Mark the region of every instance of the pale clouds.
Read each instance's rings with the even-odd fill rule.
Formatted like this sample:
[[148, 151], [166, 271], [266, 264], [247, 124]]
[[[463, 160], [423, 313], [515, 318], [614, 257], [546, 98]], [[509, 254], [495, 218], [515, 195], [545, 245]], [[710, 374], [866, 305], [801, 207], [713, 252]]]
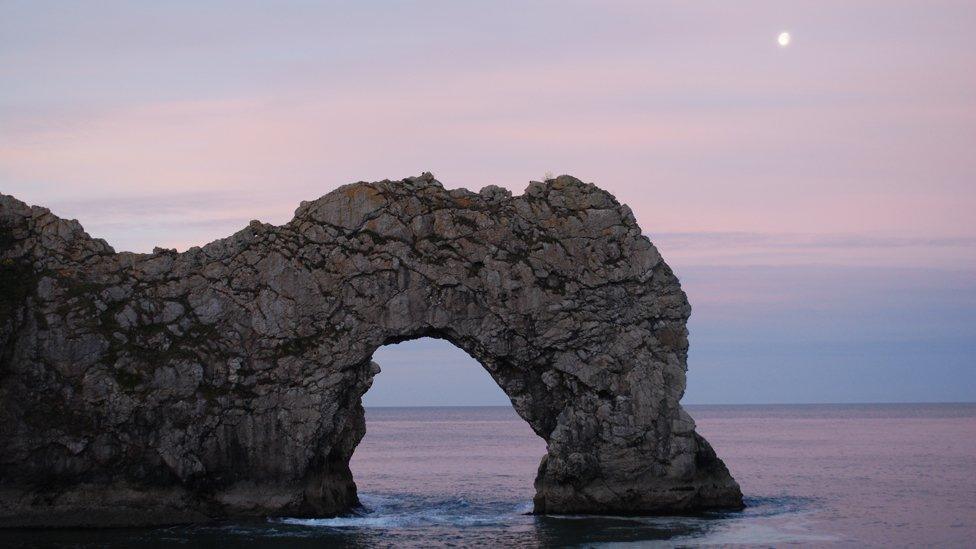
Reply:
[[[735, 6], [709, 2], [481, 4], [421, 3], [408, 8], [214, 2], [204, 5], [107, 3], [99, 8], [43, 3], [4, 4], [0, 24], [0, 70], [9, 76], [0, 92], [0, 189], [36, 204], [84, 198], [164, 199], [204, 191], [265, 198], [255, 216], [274, 223], [287, 219], [294, 204], [355, 180], [403, 177], [431, 169], [450, 187], [498, 184], [517, 192], [546, 172], [570, 173], [613, 190], [650, 232], [844, 233], [910, 238], [973, 238], [976, 125], [976, 39], [966, 24], [976, 9], [968, 3], [805, 2], [748, 2]], [[797, 39], [787, 52], [774, 46], [775, 33], [787, 23]], [[217, 199], [199, 216], [227, 216]], [[221, 235], [200, 231], [179, 240], [210, 239]], [[125, 245], [147, 250], [156, 243], [147, 239]], [[84, 211], [64, 213], [91, 225]]]
[[[183, 249], [234, 233], [253, 218], [281, 225], [299, 204], [352, 181], [403, 177], [431, 170], [449, 187], [504, 186], [517, 193], [547, 172], [572, 174], [609, 190], [628, 205], [685, 284], [694, 306], [690, 398], [699, 402], [975, 398], [973, 361], [976, 260], [976, 32], [976, 3], [965, 1], [902, 2], [889, 0], [593, 2], [266, 3], [248, 2], [2, 2], [0, 12], [0, 190], [79, 222], [120, 250], [149, 251], [156, 245]], [[477, 378], [461, 377], [459, 391], [475, 402]], [[794, 34], [790, 49], [775, 46], [776, 34], [786, 27]], [[428, 363], [450, 360], [433, 348]], [[459, 373], [427, 372], [430, 379]]]
[[680, 233], [655, 233], [648, 236], [673, 263], [690, 266], [709, 265], [810, 265], [920, 267], [976, 270], [976, 237], [915, 237], [862, 234], [770, 233], [742, 232], [684, 232]]

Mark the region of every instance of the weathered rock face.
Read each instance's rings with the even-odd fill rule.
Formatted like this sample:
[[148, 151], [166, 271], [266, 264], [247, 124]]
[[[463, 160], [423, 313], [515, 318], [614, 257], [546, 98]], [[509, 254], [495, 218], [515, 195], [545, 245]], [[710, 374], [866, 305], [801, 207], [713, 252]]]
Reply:
[[344, 512], [358, 503], [348, 461], [366, 428], [360, 399], [380, 368], [370, 358], [381, 345], [427, 336], [446, 339], [476, 358], [510, 397], [514, 408], [549, 445], [536, 479], [535, 512], [626, 514], [669, 513], [741, 505], [740, 489], [679, 404], [685, 385], [689, 304], [674, 275], [639, 229], [630, 210], [602, 190], [568, 176], [530, 184], [522, 197], [498, 188], [446, 190], [428, 174], [418, 178], [348, 185], [298, 208], [294, 220], [280, 227], [254, 222], [235, 235], [183, 253], [160, 249], [151, 254], [115, 253], [104, 241], [90, 238], [78, 224], [0, 194], [0, 524], [128, 524], [178, 522], [251, 515], [326, 515]]

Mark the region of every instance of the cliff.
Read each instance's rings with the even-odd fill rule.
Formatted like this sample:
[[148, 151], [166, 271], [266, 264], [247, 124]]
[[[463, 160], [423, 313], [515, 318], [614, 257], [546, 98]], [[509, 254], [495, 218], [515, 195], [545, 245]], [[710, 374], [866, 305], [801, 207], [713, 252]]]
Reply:
[[685, 385], [689, 305], [676, 277], [637, 225], [631, 211], [601, 189], [568, 176], [530, 184], [521, 197], [499, 188], [447, 190], [429, 174], [404, 180], [349, 184], [298, 208], [292, 221], [279, 227], [256, 221], [232, 236], [182, 253], [157, 248], [152, 254], [118, 253], [77, 224], [0, 194], [0, 525], [127, 525], [202, 521], [220, 517], [328, 515], [345, 512], [358, 503], [348, 462], [365, 429], [361, 398], [380, 368], [370, 358], [381, 345], [422, 337], [445, 338], [478, 360], [510, 398], [515, 409], [549, 445], [536, 479], [535, 511], [543, 513], [655, 514], [742, 506], [740, 489], [679, 404]]

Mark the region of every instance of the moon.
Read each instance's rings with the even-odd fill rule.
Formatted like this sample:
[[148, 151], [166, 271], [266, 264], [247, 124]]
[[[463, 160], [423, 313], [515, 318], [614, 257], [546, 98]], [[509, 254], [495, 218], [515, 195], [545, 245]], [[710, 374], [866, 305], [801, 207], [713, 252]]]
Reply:
[[779, 34], [777, 38], [778, 45], [782, 47], [786, 47], [790, 44], [791, 40], [791, 36], [789, 32], [784, 31]]

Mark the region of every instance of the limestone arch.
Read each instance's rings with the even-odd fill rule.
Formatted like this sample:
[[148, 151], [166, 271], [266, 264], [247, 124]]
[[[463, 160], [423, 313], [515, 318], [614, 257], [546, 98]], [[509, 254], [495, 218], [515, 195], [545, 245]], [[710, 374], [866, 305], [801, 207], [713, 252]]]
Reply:
[[[255, 515], [319, 515], [345, 512], [357, 502], [348, 462], [365, 429], [361, 399], [376, 371], [370, 357], [384, 344], [422, 337], [445, 338], [481, 363], [510, 398], [516, 411], [548, 444], [536, 481], [535, 511], [541, 513], [653, 514], [742, 506], [740, 489], [679, 404], [686, 380], [688, 302], [676, 277], [637, 225], [632, 213], [605, 191], [568, 176], [530, 184], [521, 197], [497, 187], [447, 190], [427, 173], [419, 178], [347, 185], [298, 208], [294, 219], [281, 227], [255, 222], [235, 235], [183, 253], [159, 249], [152, 254], [116, 253], [102, 241], [91, 239], [76, 222], [60, 220], [47, 211], [0, 196], [0, 224], [7, 247], [2, 258], [24, 272], [25, 291], [9, 297], [16, 306], [2, 325], [2, 413], [14, 427], [0, 434], [0, 480], [31, 496], [44, 491], [33, 479], [58, 477], [60, 493], [85, 492], [94, 507], [131, 518], [152, 507], [186, 518]], [[79, 511], [68, 502], [63, 509], [34, 504], [13, 511], [16, 516], [50, 517]], [[72, 415], [52, 418], [41, 432], [31, 415], [70, 407]], [[37, 371], [57, 380], [37, 387]], [[77, 453], [61, 440], [81, 440]], [[135, 485], [140, 491], [135, 501], [125, 499]]]

